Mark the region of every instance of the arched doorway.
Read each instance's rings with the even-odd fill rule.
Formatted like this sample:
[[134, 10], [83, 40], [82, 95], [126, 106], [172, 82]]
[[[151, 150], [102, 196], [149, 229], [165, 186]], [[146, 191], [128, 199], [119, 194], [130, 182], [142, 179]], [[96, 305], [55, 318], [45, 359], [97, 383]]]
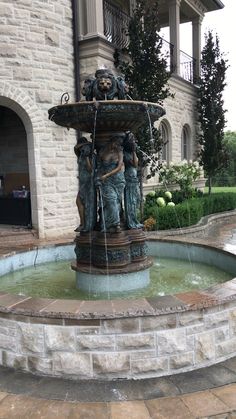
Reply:
[[30, 192], [29, 169], [28, 157], [27, 136], [25, 128], [23, 123], [19, 116], [11, 109], [5, 106], [0, 106], [0, 224], [21, 225], [31, 227], [31, 211]]

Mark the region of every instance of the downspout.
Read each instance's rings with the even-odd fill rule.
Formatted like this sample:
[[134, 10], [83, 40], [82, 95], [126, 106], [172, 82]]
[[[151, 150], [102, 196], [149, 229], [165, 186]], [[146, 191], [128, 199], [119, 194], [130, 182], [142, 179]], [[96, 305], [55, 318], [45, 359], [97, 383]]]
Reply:
[[72, 2], [72, 15], [73, 33], [73, 37], [74, 57], [74, 71], [75, 91], [75, 97], [76, 101], [80, 101], [80, 73], [79, 52], [79, 32], [78, 11], [78, 6], [77, 4], [78, 0], [71, 0]]
[[[76, 3], [80, 0], [71, 0], [72, 8], [72, 16], [73, 34], [73, 38], [74, 60], [74, 72], [75, 94], [75, 98], [76, 102], [80, 100], [80, 73], [79, 52], [79, 32], [78, 11], [78, 3]], [[81, 137], [81, 133], [80, 130], [76, 130], [76, 141], [78, 142], [79, 138]], [[78, 174], [78, 178], [79, 176], [79, 166], [77, 166]], [[78, 183], [78, 187], [79, 189], [79, 185]]]

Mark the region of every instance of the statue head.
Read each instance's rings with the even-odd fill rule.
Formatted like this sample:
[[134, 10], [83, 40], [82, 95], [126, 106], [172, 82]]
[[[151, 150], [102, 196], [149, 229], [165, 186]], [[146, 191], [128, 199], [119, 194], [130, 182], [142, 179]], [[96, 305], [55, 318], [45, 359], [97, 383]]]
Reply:
[[77, 142], [77, 143], [74, 148], [75, 153], [77, 156], [84, 155], [90, 155], [92, 148], [92, 143], [89, 141], [88, 141], [86, 137], [80, 137]]
[[84, 80], [84, 84], [82, 88], [82, 95], [84, 95], [88, 101], [93, 99], [93, 94], [92, 92], [93, 86], [95, 79], [94, 77], [89, 77]]
[[94, 96], [96, 100], [113, 100], [116, 95], [117, 97], [117, 84], [116, 79], [111, 71], [112, 70], [104, 69], [100, 69], [96, 71], [95, 76], [95, 81], [93, 85], [93, 98]]
[[123, 144], [123, 143], [125, 136], [124, 134], [117, 134], [119, 133], [112, 135], [108, 144], [110, 144], [110, 147], [115, 149], [118, 150], [122, 150]]
[[125, 135], [124, 144], [124, 149], [129, 152], [130, 151], [134, 151], [136, 148], [136, 141], [135, 137], [133, 133], [129, 131], [127, 131]]
[[95, 76], [97, 80], [97, 89], [105, 94], [109, 92], [114, 88], [115, 84], [115, 78], [113, 74], [110, 70], [106, 69], [100, 69], [96, 71]]

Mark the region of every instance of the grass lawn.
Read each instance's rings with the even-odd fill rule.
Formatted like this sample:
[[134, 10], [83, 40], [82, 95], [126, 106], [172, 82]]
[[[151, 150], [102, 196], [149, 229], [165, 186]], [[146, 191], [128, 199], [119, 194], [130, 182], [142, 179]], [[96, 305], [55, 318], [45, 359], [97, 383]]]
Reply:
[[[228, 192], [232, 192], [236, 193], [236, 186], [232, 187], [212, 187], [212, 193], [217, 193]], [[204, 189], [204, 193], [208, 193], [208, 187], [205, 187]]]

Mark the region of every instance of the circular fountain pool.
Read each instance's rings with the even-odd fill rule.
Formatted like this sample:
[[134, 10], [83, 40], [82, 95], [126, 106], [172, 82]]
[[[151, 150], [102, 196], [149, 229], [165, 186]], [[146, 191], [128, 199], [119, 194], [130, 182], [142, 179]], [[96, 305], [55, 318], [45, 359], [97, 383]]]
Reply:
[[70, 267], [70, 262], [74, 254], [74, 247], [70, 245], [39, 249], [25, 253], [21, 253], [6, 259], [0, 265], [0, 291], [26, 296], [48, 298], [90, 300], [116, 298], [128, 299], [133, 298], [164, 296], [196, 289], [203, 289], [215, 284], [223, 283], [233, 278], [236, 273], [235, 259], [233, 255], [220, 253], [217, 249], [190, 244], [186, 245], [179, 242], [155, 241], [149, 243], [149, 253], [153, 258], [154, 263], [151, 272], [151, 282], [149, 286], [139, 290], [111, 293], [109, 286], [109, 280], [113, 277], [108, 275], [106, 292], [101, 294], [87, 293], [77, 289], [75, 281], [75, 274]]
[[[236, 339], [236, 280], [232, 279], [221, 284], [214, 285], [202, 290], [195, 289], [188, 292], [178, 292], [172, 295], [136, 298], [125, 300], [115, 299], [104, 301], [88, 301], [75, 299], [39, 298], [12, 294], [0, 290], [0, 364], [34, 373], [76, 379], [102, 379], [158, 377], [195, 369], [216, 363], [235, 355]], [[192, 264], [200, 263], [212, 265], [221, 270], [226, 271], [231, 278], [236, 274], [236, 256], [212, 247], [152, 240], [148, 242], [149, 254], [153, 257], [157, 255], [161, 258], [167, 255], [173, 260], [191, 260]], [[15, 270], [53, 261], [67, 261], [68, 267], [73, 256], [73, 245], [37, 249], [24, 253], [20, 253], [0, 259], [0, 276]]]

